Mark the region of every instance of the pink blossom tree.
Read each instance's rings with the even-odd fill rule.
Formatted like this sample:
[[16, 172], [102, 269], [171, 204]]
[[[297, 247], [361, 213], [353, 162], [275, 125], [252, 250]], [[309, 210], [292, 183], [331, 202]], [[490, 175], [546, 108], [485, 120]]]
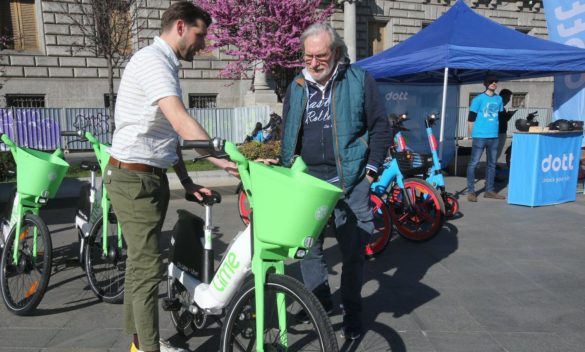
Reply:
[[272, 73], [277, 84], [276, 92], [280, 100], [283, 96], [290, 79], [302, 64], [300, 36], [305, 29], [312, 24], [324, 21], [334, 13], [334, 2], [332, 1], [319, 10], [323, 0], [194, 0], [195, 3], [210, 13], [213, 18], [213, 23], [209, 30], [210, 49], [223, 48], [227, 54], [236, 58], [219, 73], [222, 77], [234, 79], [249, 78], [248, 73], [258, 71]]

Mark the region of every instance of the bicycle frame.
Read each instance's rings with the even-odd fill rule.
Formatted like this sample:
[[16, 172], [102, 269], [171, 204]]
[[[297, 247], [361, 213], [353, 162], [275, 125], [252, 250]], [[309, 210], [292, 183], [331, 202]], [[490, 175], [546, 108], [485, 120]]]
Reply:
[[[7, 225], [8, 233], [4, 234], [3, 243], [14, 226], [17, 234], [14, 241], [13, 263], [18, 263], [19, 259], [19, 251], [18, 251], [21, 232], [22, 220], [27, 213], [31, 213], [38, 216], [40, 208], [48, 201], [48, 193], [46, 192], [40, 196], [34, 196], [21, 194], [17, 191], [12, 208], [9, 224]], [[18, 153], [20, 148], [5, 134], [1, 134], [1, 139], [9, 148], [14, 158], [16, 163], [18, 163]], [[35, 227], [33, 231], [33, 260], [37, 255], [37, 228]], [[58, 148], [53, 154], [59, 157], [63, 158], [63, 152]]]
[[[103, 222], [102, 231], [102, 249], [105, 256], [108, 254], [108, 232], [109, 214], [111, 206], [106, 188], [102, 184], [101, 192], [97, 192], [95, 172], [92, 169], [91, 174], [90, 201], [90, 212], [88, 222], [76, 216], [76, 226], [82, 231], [83, 235], [82, 241], [89, 236], [89, 232], [95, 223], [100, 210], [101, 210]], [[79, 130], [74, 134], [82, 139], [86, 140], [90, 143], [95, 154], [102, 174], [103, 175], [109, 160], [108, 145], [102, 143], [88, 131]], [[123, 244], [122, 231], [119, 222], [117, 225], [117, 244], [118, 248], [122, 248]], [[96, 204], [96, 194], [100, 195], [100, 202]], [[83, 251], [83, 241], [81, 247]]]
[[[100, 204], [101, 206], [103, 223], [102, 230], [103, 241], [102, 249], [105, 256], [108, 252], [108, 226], [109, 214], [111, 205], [107, 190], [102, 184], [101, 191], [101, 200]], [[99, 163], [102, 175], [104, 174], [107, 165], [110, 157], [108, 150], [109, 146], [100, 143], [98, 139], [89, 132], [85, 132], [84, 136], [91, 144]], [[117, 223], [117, 244], [118, 248], [122, 248], [123, 244], [122, 232], [120, 223]]]
[[[384, 163], [384, 168], [382, 173], [379, 177], [377, 181], [373, 182], [370, 187], [371, 192], [381, 197], [385, 194], [389, 186], [394, 182], [396, 183], [405, 195], [408, 207], [412, 208], [412, 201], [406, 191], [403, 183], [404, 177], [399, 167], [396, 159], [392, 158]], [[395, 147], [398, 152], [406, 150], [406, 140], [400, 131], [396, 133], [394, 140], [395, 142]]]
[[431, 114], [425, 121], [427, 138], [429, 143], [430, 148], [433, 162], [433, 165], [430, 170], [428, 176], [425, 180], [429, 183], [434, 187], [442, 192], [446, 191], [445, 190], [445, 183], [443, 174], [441, 172], [441, 166], [438, 154], [438, 144], [432, 130], [432, 124], [438, 120], [435, 114]]

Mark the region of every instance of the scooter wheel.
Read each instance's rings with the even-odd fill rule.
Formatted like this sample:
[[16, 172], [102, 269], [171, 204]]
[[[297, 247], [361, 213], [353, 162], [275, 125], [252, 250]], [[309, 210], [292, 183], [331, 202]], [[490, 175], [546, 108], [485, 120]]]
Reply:
[[453, 195], [449, 193], [447, 193], [444, 200], [445, 206], [445, 213], [446, 217], [451, 218], [458, 215], [459, 213], [459, 204], [457, 198]]

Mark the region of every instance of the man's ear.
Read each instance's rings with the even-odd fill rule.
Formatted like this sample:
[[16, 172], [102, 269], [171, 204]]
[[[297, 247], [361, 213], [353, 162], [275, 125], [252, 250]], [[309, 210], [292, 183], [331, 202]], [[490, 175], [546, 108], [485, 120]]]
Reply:
[[185, 31], [185, 23], [183, 20], [179, 19], [178, 19], [175, 24], [175, 27], [179, 36], [183, 36], [182, 35]]
[[336, 62], [340, 60], [341, 56], [341, 49], [339, 46], [337, 49], [336, 47], [335, 54], [335, 60]]

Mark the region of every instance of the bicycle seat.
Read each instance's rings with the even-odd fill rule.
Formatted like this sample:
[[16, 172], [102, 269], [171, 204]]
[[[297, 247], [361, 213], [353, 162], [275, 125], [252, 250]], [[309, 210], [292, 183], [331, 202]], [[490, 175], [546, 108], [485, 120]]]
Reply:
[[80, 163], [80, 168], [83, 170], [89, 170], [93, 172], [100, 170], [100, 167], [98, 163], [96, 162], [82, 161], [81, 165]]
[[190, 202], [194, 202], [207, 206], [212, 206], [212, 205], [221, 203], [221, 195], [217, 192], [212, 190], [212, 194], [210, 196], [204, 195], [203, 194], [203, 199], [200, 201], [192, 194], [185, 193], [185, 200], [189, 201]]

